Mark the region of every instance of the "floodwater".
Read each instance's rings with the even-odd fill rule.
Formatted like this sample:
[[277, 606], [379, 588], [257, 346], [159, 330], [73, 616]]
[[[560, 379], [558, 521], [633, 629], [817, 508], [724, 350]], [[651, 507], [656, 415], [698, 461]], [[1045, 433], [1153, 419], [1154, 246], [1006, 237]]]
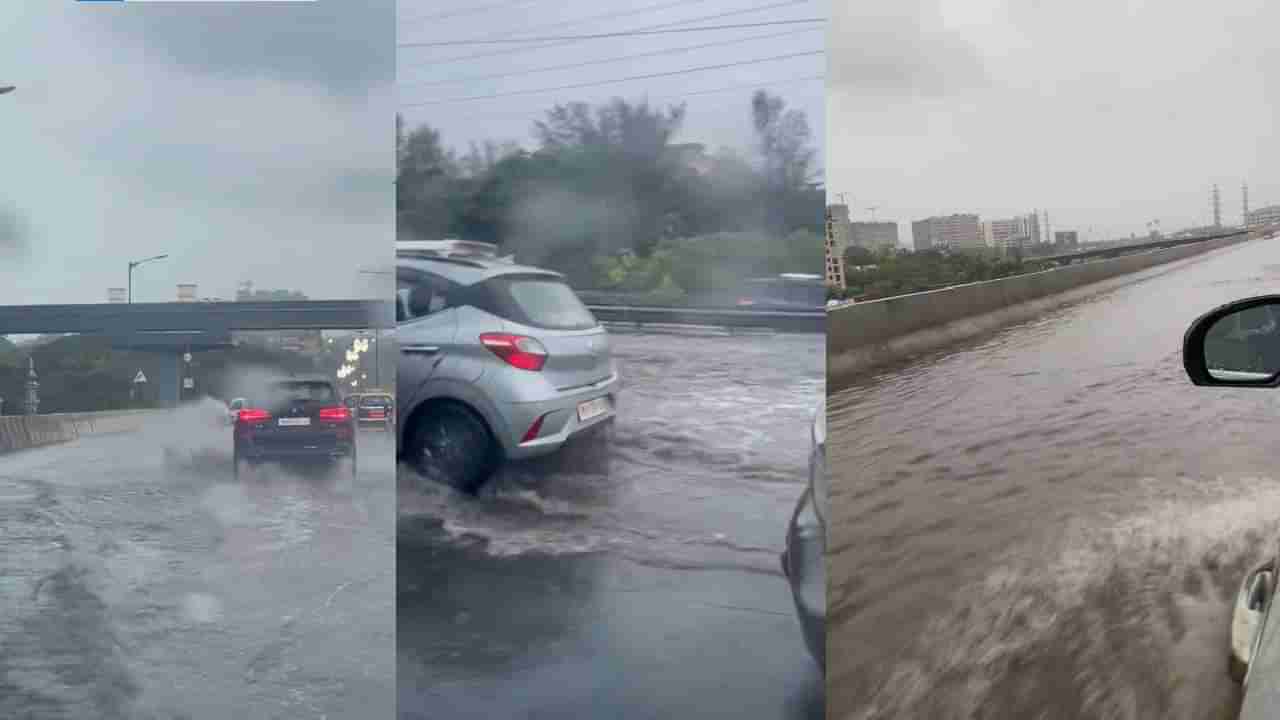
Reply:
[[218, 427], [222, 406], [207, 402], [153, 418], [139, 432], [99, 436], [0, 456], [0, 718], [101, 718], [105, 720], [225, 719], [229, 716], [286, 718], [387, 717], [394, 713], [394, 457], [389, 436], [361, 432], [358, 475], [265, 465], [238, 481], [232, 478], [230, 428]]
[[829, 705], [834, 718], [1220, 718], [1233, 716], [1240, 698], [1226, 673], [1229, 609], [1243, 572], [1273, 547], [1280, 525], [1280, 446], [1268, 439], [1280, 408], [1280, 393], [1194, 388], [1181, 368], [1181, 335], [1197, 315], [1231, 299], [1274, 292], [1280, 284], [1279, 241], [1257, 241], [1143, 273], [1133, 282], [1056, 310], [1034, 321], [887, 369], [834, 393], [828, 407], [833, 516], [829, 550]]
[[823, 335], [634, 334], [615, 332], [611, 341], [625, 383], [614, 428], [548, 459], [506, 467], [478, 498], [463, 497], [400, 468], [399, 621], [400, 717], [821, 718], [824, 711], [821, 674], [807, 654], [779, 559], [790, 514], [806, 483], [810, 417], [826, 386]]

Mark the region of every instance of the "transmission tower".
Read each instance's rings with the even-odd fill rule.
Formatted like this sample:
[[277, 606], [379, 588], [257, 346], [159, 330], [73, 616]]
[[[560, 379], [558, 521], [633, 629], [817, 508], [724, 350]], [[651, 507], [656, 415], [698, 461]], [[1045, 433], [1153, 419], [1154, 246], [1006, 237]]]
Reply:
[[1221, 227], [1221, 219], [1220, 196], [1218, 185], [1214, 183], [1212, 193], [1213, 227]]

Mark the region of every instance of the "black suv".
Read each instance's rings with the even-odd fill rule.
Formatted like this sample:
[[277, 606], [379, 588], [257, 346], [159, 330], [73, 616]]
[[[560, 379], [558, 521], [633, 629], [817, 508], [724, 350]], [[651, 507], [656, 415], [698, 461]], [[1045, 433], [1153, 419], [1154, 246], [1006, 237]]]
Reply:
[[344, 458], [348, 459], [352, 476], [357, 473], [357, 449], [354, 415], [341, 401], [334, 383], [326, 378], [304, 379], [291, 378], [269, 382], [258, 398], [253, 398], [237, 413], [234, 425], [234, 460], [236, 477], [240, 477], [242, 464], [255, 465], [268, 461], [324, 460], [335, 463]]

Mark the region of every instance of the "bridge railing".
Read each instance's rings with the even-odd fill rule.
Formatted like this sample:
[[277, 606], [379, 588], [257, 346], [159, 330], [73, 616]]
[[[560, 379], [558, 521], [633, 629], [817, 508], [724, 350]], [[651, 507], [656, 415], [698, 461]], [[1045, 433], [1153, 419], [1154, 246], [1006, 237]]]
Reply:
[[825, 310], [770, 311], [610, 305], [587, 305], [600, 322], [607, 324], [630, 325], [672, 325], [764, 329], [800, 333], [825, 333], [827, 315]]

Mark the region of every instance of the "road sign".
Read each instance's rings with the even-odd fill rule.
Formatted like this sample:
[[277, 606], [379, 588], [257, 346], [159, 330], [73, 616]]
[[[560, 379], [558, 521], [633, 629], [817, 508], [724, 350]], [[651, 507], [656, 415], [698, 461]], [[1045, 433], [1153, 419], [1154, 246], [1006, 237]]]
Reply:
[[186, 363], [190, 363], [192, 359], [192, 355], [188, 352], [189, 353], [184, 353], [183, 358], [184, 362]]
[[139, 370], [133, 380], [133, 383], [146, 383], [147, 379], [141, 370]]
[[190, 389], [194, 388], [194, 382], [193, 378], [188, 377], [183, 379], [183, 385], [184, 389]]

